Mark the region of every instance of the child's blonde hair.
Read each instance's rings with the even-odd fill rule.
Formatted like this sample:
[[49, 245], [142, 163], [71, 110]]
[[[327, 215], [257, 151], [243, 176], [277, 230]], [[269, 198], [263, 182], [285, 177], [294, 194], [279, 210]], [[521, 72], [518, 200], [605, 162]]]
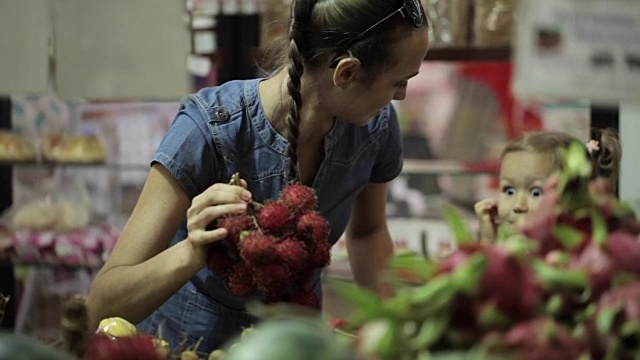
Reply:
[[[617, 135], [612, 129], [600, 129], [594, 131], [592, 135], [592, 140], [597, 141], [598, 149], [588, 150], [585, 144], [585, 148], [594, 168], [593, 177], [599, 177], [607, 179], [615, 192], [619, 176], [619, 170], [622, 153], [621, 146]], [[569, 134], [558, 131], [538, 131], [524, 134], [513, 142], [506, 146], [502, 153], [502, 158], [509, 153], [517, 151], [527, 151], [539, 153], [547, 153], [551, 155], [553, 164], [558, 170], [562, 169], [563, 163], [560, 149], [567, 149], [572, 142], [582, 142], [577, 138]]]

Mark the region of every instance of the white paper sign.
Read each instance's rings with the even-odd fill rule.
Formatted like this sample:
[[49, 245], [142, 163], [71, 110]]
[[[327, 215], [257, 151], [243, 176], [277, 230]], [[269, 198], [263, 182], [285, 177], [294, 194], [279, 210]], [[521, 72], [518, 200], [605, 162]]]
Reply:
[[640, 0], [536, 0], [521, 2], [519, 12], [519, 26], [515, 52], [515, 77], [513, 83], [513, 91], [518, 97], [539, 96], [548, 96], [560, 98], [588, 99], [594, 102], [604, 104], [614, 104], [623, 101], [640, 101]]

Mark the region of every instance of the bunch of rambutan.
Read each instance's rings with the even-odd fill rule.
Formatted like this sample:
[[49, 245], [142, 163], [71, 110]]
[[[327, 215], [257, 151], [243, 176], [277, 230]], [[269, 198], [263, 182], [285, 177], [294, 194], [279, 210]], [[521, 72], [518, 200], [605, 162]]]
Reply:
[[228, 234], [225, 239], [214, 244], [209, 248], [208, 266], [210, 270], [225, 278], [228, 289], [237, 296], [249, 296], [260, 290], [266, 294], [266, 303], [289, 302], [319, 309], [319, 299], [309, 285], [316, 270], [329, 264], [330, 260], [329, 228], [327, 220], [317, 212], [317, 199], [312, 188], [299, 184], [291, 184], [284, 187], [277, 199], [262, 204], [251, 203], [247, 214], [230, 215], [218, 219], [216, 226], [227, 229]]

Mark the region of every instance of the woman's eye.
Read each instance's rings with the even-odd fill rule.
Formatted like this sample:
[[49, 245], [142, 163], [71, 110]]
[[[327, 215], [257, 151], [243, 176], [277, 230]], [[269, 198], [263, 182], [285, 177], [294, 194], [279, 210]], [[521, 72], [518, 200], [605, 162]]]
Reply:
[[505, 186], [504, 188], [503, 186], [502, 192], [507, 195], [513, 195], [515, 194], [515, 190], [514, 188], [509, 186]]
[[530, 192], [532, 196], [537, 197], [542, 196], [543, 192], [542, 188], [536, 187], [531, 189]]

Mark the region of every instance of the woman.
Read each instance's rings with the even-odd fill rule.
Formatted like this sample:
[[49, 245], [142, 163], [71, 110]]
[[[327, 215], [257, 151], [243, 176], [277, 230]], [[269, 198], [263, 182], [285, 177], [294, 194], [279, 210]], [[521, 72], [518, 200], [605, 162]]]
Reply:
[[[206, 226], [225, 214], [244, 212], [250, 199], [260, 202], [277, 197], [281, 188], [292, 179], [315, 188], [320, 213], [330, 222], [332, 244], [345, 232], [353, 274], [358, 283], [383, 295], [388, 292], [376, 277], [392, 254], [392, 243], [386, 225], [385, 209], [387, 183], [401, 173], [402, 149], [396, 112], [389, 102], [404, 99], [408, 80], [417, 74], [428, 47], [428, 34], [424, 12], [418, 0], [293, 0], [291, 8], [287, 62], [270, 78], [229, 82], [217, 87], [204, 89], [186, 99], [157, 151], [141, 195], [109, 259], [94, 281], [87, 302], [93, 326], [104, 317], [119, 316], [140, 324], [141, 330], [153, 333], [161, 326], [163, 338], [176, 348], [185, 334], [190, 345], [202, 337], [199, 351], [210, 352], [256, 320], [243, 310], [247, 299], [233, 296], [206, 266], [207, 245], [225, 238], [227, 230], [223, 228], [208, 230]], [[228, 185], [229, 180], [236, 171], [242, 175], [244, 187]], [[319, 268], [312, 285], [320, 293]]]

